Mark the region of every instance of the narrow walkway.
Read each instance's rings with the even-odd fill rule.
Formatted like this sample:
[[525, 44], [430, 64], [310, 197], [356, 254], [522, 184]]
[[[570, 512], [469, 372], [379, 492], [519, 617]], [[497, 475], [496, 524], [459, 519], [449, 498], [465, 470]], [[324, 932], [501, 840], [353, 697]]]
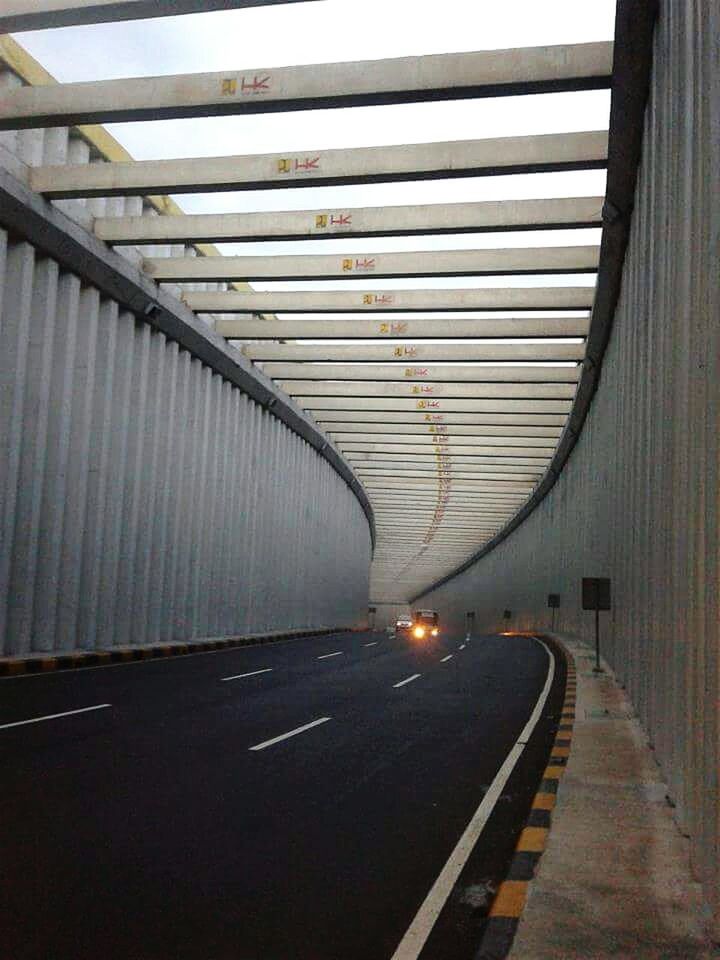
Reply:
[[543, 855], [510, 956], [514, 960], [718, 960], [720, 950], [710, 946], [702, 931], [700, 887], [690, 879], [688, 843], [675, 824], [659, 769], [626, 695], [609, 670], [598, 678], [592, 674], [593, 656], [589, 649], [558, 634], [576, 658], [578, 689], [576, 720], [568, 769], [562, 780], [547, 849]]

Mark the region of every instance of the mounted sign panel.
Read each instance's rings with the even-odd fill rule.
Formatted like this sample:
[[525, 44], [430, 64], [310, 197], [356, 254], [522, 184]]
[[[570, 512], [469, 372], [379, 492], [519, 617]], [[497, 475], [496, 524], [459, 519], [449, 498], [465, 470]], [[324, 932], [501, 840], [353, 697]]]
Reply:
[[582, 578], [582, 608], [585, 610], [598, 610], [609, 611], [611, 608], [611, 581], [607, 578]]
[[595, 610], [595, 638], [596, 662], [593, 672], [602, 673], [600, 662], [599, 617], [600, 610], [609, 611], [611, 607], [611, 582], [609, 578], [582, 578], [582, 610]]

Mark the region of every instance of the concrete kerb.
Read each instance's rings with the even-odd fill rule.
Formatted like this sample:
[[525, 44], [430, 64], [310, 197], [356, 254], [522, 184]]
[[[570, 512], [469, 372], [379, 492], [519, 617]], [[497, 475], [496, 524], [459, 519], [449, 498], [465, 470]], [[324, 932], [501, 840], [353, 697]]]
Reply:
[[180, 656], [234, 648], [259, 645], [332, 634], [356, 632], [364, 628], [334, 627], [318, 629], [303, 629], [237, 636], [198, 639], [175, 643], [166, 643], [137, 646], [124, 646], [106, 650], [86, 651], [74, 651], [66, 653], [41, 653], [24, 656], [0, 658], [0, 677], [4, 677], [133, 662], [150, 659]]
[[[535, 875], [541, 856], [545, 849], [557, 798], [558, 789], [570, 754], [575, 717], [577, 677], [574, 657], [558, 637], [552, 636], [553, 644], [565, 659], [567, 671], [564, 699], [556, 734], [542, 778], [534, 797], [527, 820], [518, 837], [506, 878], [500, 883], [489, 911], [480, 946], [473, 960], [503, 960], [510, 952], [519, 923], [527, 901], [529, 885]], [[546, 635], [536, 634], [544, 640]]]

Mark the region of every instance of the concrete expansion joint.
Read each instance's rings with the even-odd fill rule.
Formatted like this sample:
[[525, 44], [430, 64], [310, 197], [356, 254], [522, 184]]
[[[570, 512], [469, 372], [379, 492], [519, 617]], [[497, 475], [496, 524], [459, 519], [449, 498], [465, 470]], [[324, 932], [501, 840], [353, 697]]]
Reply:
[[568, 649], [554, 637], [553, 642], [559, 649], [566, 662], [566, 677], [565, 694], [554, 741], [527, 819], [520, 832], [506, 877], [499, 885], [489, 912], [479, 949], [473, 960], [503, 960], [509, 953], [530, 892], [530, 884], [536, 874], [540, 859], [546, 847], [560, 782], [564, 774], [570, 753], [575, 713], [577, 676], [574, 658]]
[[139, 647], [120, 647], [115, 649], [90, 651], [76, 651], [65, 654], [0, 657], [0, 677], [5, 677], [130, 662], [147, 659], [180, 656], [232, 648], [258, 645], [343, 632], [354, 632], [354, 627], [329, 627], [312, 630], [290, 630], [239, 637], [222, 637], [174, 643], [162, 643]]

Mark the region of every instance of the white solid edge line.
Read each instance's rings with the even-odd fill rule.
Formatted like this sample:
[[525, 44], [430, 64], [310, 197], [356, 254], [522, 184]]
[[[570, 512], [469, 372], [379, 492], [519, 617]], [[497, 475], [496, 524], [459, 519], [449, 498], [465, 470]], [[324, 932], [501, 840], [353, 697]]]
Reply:
[[336, 656], [341, 654], [345, 651], [338, 651], [336, 652], [323, 655], [317, 657], [318, 660]]
[[287, 739], [319, 725], [323, 724], [331, 719], [331, 717], [323, 717], [271, 739], [256, 745], [249, 748], [252, 751], [258, 751]]
[[465, 649], [466, 645], [464, 643], [459, 646], [459, 650], [461, 650]]
[[367, 648], [372, 646], [377, 645], [377, 641], [374, 642], [365, 644], [364, 646]]
[[549, 660], [548, 673], [544, 687], [529, 719], [499, 770], [480, 804], [393, 955], [391, 960], [416, 960], [420, 953], [466, 862], [473, 850], [497, 802], [541, 715], [553, 681], [555, 669], [554, 659], [546, 644], [534, 637], [545, 648]]
[[398, 688], [403, 686], [408, 683], [413, 681], [422, 675], [418, 673], [411, 676], [393, 685], [393, 688]]
[[454, 655], [450, 654], [441, 659], [441, 661], [439, 661], [443, 663], [449, 661], [453, 656]]
[[237, 675], [230, 676], [221, 678], [221, 681], [228, 681], [263, 674], [268, 672], [272, 672], [273, 668], [267, 668], [258, 670]]
[[44, 721], [83, 713], [111, 707], [111, 704], [107, 703], [50, 715], [47, 715], [35, 718], [0, 725], [0, 729], [6, 729], [23, 725], [41, 722]]

